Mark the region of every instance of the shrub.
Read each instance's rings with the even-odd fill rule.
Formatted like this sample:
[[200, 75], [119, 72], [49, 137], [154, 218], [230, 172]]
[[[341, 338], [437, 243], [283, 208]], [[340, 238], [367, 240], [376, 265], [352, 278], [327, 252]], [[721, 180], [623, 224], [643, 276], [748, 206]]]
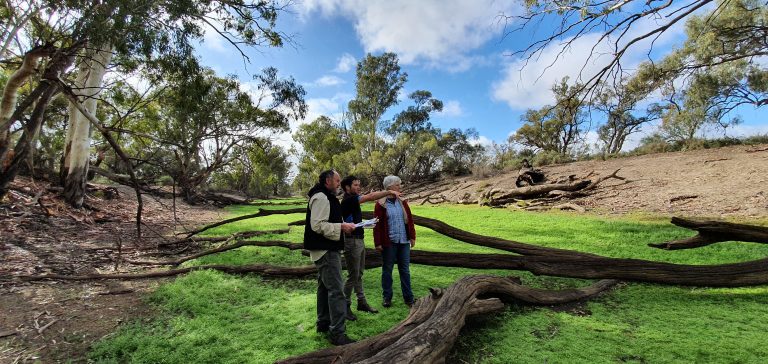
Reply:
[[546, 165], [555, 164], [565, 163], [573, 161], [573, 159], [571, 156], [565, 155], [555, 151], [543, 151], [536, 154], [532, 162], [533, 166], [542, 166]]

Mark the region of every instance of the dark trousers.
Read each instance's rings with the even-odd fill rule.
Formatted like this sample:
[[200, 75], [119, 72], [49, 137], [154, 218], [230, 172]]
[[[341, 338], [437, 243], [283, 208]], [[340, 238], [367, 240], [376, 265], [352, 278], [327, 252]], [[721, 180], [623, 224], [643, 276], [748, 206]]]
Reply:
[[366, 302], [362, 280], [365, 269], [365, 248], [363, 238], [351, 237], [345, 237], [345, 243], [344, 254], [348, 275], [347, 279], [344, 285], [344, 291], [348, 304], [351, 304], [353, 288], [356, 293], [357, 299], [359, 303]]
[[329, 327], [331, 336], [337, 336], [345, 333], [346, 302], [343, 290], [341, 255], [340, 251], [334, 251], [328, 250], [322, 258], [318, 259], [315, 264], [318, 269], [317, 312], [317, 327]]
[[410, 303], [414, 301], [411, 285], [411, 280], [409, 267], [410, 261], [410, 244], [393, 244], [389, 247], [384, 247], [382, 253], [383, 257], [382, 278], [382, 282], [383, 296], [384, 300], [391, 301], [393, 295], [392, 284], [392, 272], [395, 263], [397, 263], [400, 280], [400, 284], [404, 302]]

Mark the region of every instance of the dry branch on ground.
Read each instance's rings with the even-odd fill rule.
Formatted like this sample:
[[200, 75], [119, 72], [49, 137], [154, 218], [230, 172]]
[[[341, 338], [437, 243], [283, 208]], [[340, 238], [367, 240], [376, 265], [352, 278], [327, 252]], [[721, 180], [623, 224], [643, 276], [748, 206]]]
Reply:
[[448, 353], [453, 346], [468, 316], [489, 313], [503, 309], [501, 302], [519, 302], [536, 305], [554, 305], [591, 298], [615, 285], [618, 281], [608, 280], [600, 281], [587, 288], [556, 291], [536, 289], [524, 286], [516, 278], [481, 275], [464, 277], [446, 289], [431, 289], [431, 294], [417, 300], [406, 319], [390, 330], [381, 334], [352, 344], [325, 349], [280, 361], [279, 364], [317, 363], [444, 363]]

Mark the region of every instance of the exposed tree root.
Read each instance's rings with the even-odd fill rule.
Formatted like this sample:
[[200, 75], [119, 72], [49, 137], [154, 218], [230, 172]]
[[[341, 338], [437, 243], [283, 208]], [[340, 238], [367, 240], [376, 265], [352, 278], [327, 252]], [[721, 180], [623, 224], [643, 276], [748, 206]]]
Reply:
[[586, 288], [559, 291], [541, 290], [523, 286], [517, 278], [480, 275], [464, 277], [446, 289], [432, 289], [432, 294], [416, 301], [410, 312], [409, 316], [398, 325], [386, 332], [349, 345], [329, 348], [280, 361], [281, 364], [309, 363], [443, 363], [464, 325], [467, 316], [497, 311], [501, 309], [501, 301], [510, 302], [521, 302], [538, 305], [555, 305], [590, 298], [608, 289], [618, 282], [610, 280], [600, 281]]

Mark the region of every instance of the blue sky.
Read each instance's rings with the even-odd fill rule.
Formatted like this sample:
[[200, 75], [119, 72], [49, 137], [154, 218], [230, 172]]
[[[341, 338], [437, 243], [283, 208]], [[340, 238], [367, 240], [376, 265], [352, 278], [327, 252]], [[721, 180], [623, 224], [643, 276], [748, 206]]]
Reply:
[[[245, 49], [251, 61], [247, 65], [237, 51], [210, 31], [198, 50], [204, 63], [222, 75], [233, 74], [239, 77], [245, 88], [250, 88], [253, 75], [266, 66], [275, 66], [283, 77], [293, 77], [306, 88], [309, 111], [306, 120], [292, 124], [293, 130], [300, 122], [310, 122], [322, 114], [337, 119], [354, 94], [355, 64], [367, 53], [379, 54], [386, 51], [398, 53], [402, 70], [409, 74], [399, 105], [394, 106], [385, 118], [410, 106], [406, 95], [415, 90], [427, 90], [445, 103], [445, 110], [432, 118], [433, 124], [445, 130], [456, 127], [477, 129], [482, 143], [503, 142], [521, 125], [520, 116], [529, 108], [539, 108], [553, 101], [550, 86], [565, 75], [574, 79], [600, 68], [607, 57], [595, 56], [588, 58], [598, 34], [588, 34], [575, 42], [572, 48], [555, 61], [560, 48], [556, 44], [543, 50], [540, 56], [523, 67], [523, 60], [509, 54], [525, 47], [534, 35], [527, 31], [503, 37], [503, 23], [499, 22], [498, 14], [521, 14], [518, 2], [510, 0], [463, 1], [459, 0], [307, 0], [291, 5], [289, 14], [283, 14], [278, 23], [278, 30], [293, 36], [293, 44], [277, 49]], [[764, 121], [765, 112], [747, 106], [737, 111], [746, 122], [730, 131], [728, 135], [768, 134], [768, 122]], [[672, 28], [655, 42], [651, 57], [661, 57], [685, 39], [683, 26]], [[623, 63], [630, 69], [648, 57], [650, 43], [641, 43], [626, 55]], [[655, 25], [653, 20], [638, 24], [633, 31], [639, 33]], [[281, 145], [291, 145], [290, 135], [277, 136]], [[632, 148], [643, 134], [639, 134], [627, 146]], [[545, 23], [538, 28], [540, 33], [548, 30]], [[598, 46], [597, 53], [607, 52], [607, 48]], [[653, 127], [646, 127], [643, 133], [652, 133]]]

